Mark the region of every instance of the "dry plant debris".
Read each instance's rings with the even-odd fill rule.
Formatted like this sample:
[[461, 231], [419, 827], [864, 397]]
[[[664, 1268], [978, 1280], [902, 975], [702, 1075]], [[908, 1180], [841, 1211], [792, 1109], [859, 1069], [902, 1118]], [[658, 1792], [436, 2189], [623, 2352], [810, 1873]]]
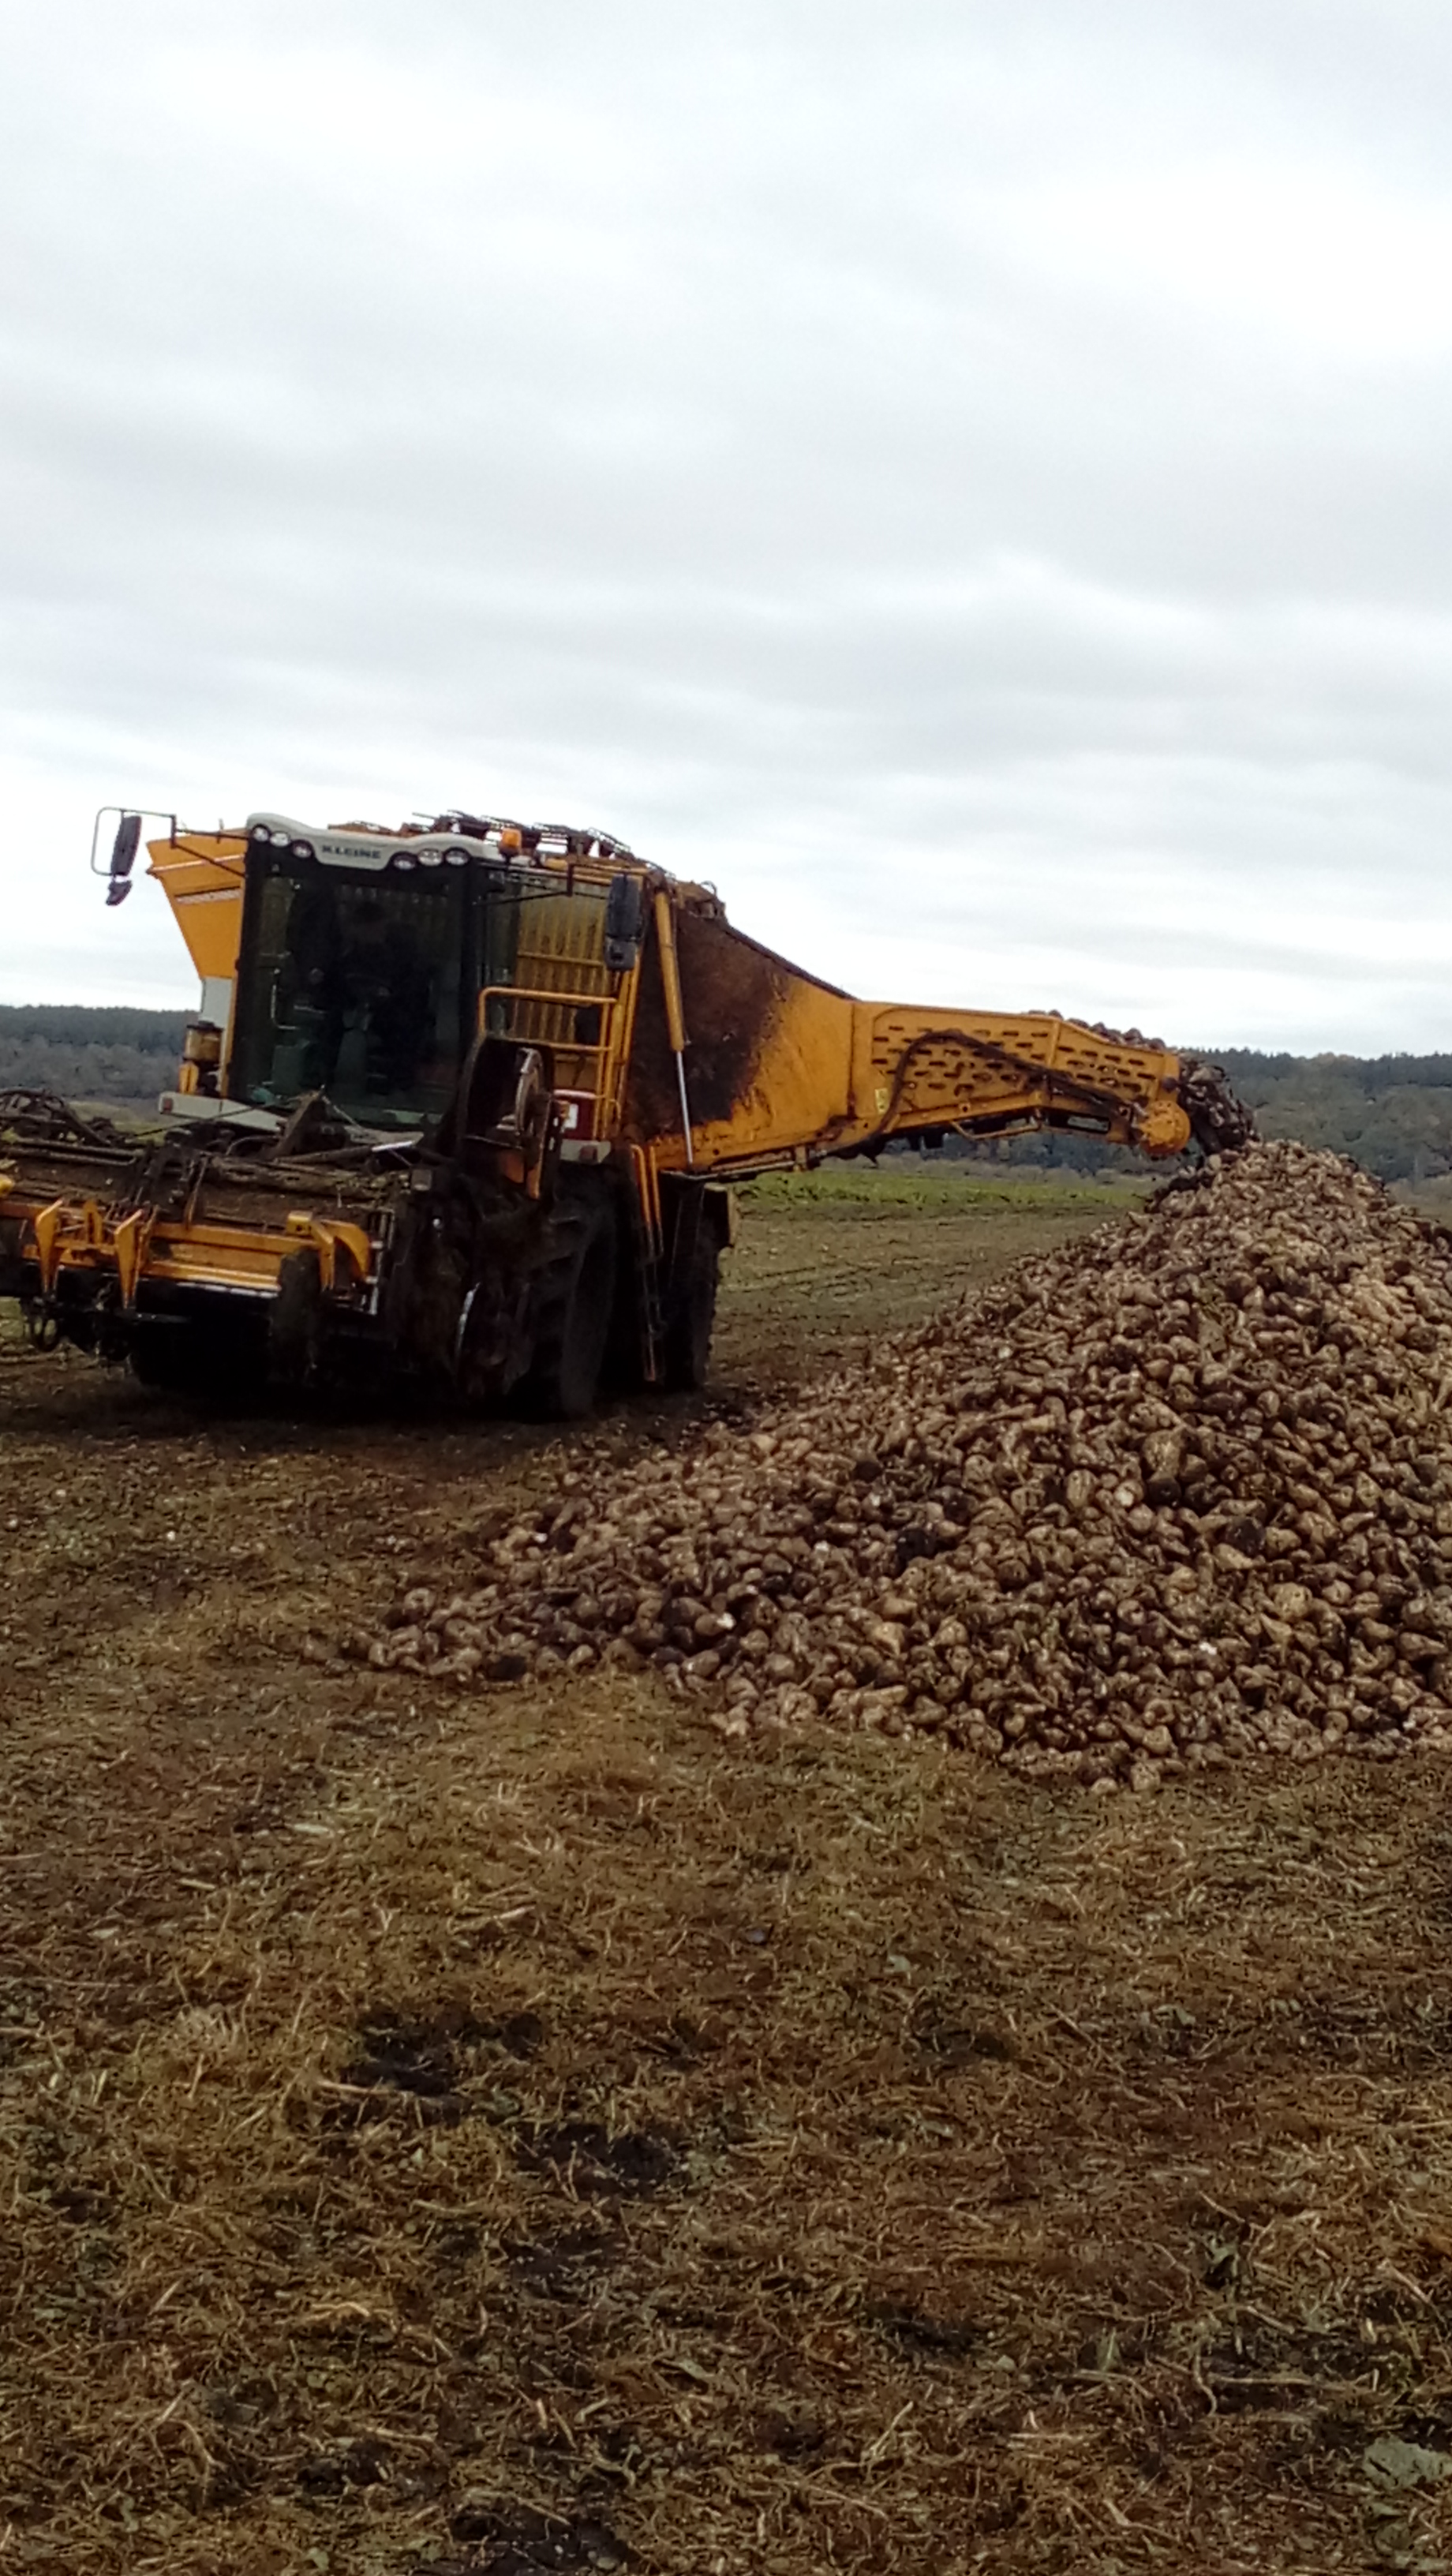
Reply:
[[1068, 1775], [1105, 1791], [1256, 1754], [1393, 1756], [1452, 1746], [1452, 1265], [1450, 1241], [1345, 1159], [1276, 1143], [1213, 1161], [1163, 1190], [1150, 1212], [1040, 1259], [742, 1430], [718, 1425], [686, 1453], [565, 1476], [561, 1492], [501, 1534], [484, 1584], [450, 1597], [426, 1584], [401, 1595], [382, 1630], [347, 1640], [372, 1665], [471, 1684], [651, 1663], [716, 1705], [729, 1732], [827, 1718], [855, 1728], [948, 1737], [1030, 1776]]
[[910, 1759], [881, 1731], [810, 1722], [722, 1741], [712, 1699], [594, 1666], [495, 1694], [427, 1689], [413, 1673], [299, 1659], [300, 1639], [465, 1555], [505, 1483], [515, 1517], [613, 1439], [622, 1476], [649, 1414], [561, 1443], [517, 1429], [273, 1417], [210, 1423], [59, 1353], [7, 1365], [0, 1743], [0, 2571], [42, 2576], [511, 2576], [623, 2560], [628, 2576], [1158, 2576], [1309, 2576], [1452, 2560], [1452, 1843], [1423, 1764], [1242, 1763], [1168, 1782], [1156, 1800], [1065, 1795], [928, 1737]]
[[1452, 2539], [1452, 2483], [1392, 2484], [1402, 2454], [1452, 2451], [1452, 1985], [1444, 1962], [1448, 1838], [1403, 1766], [1236, 1772], [1140, 1802], [1056, 1798], [961, 1755], [818, 1727], [729, 1746], [650, 1686], [594, 1677], [580, 1690], [443, 1703], [436, 1726], [411, 1724], [401, 1676], [312, 1710], [306, 1754], [256, 1795], [257, 1745], [153, 1723], [102, 1767], [62, 1727], [39, 1846], [7, 1865], [0, 2120], [6, 2175], [3, 2564], [78, 2576], [531, 2576], [541, 2566], [953, 2576], [976, 2567], [1068, 2576], [1436, 2564]]

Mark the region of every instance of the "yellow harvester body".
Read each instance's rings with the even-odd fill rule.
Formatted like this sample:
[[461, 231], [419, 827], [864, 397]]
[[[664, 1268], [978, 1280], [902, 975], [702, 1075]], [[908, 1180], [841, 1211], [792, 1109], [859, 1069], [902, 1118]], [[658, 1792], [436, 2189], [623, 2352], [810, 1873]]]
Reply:
[[[34, 1329], [133, 1360], [144, 1376], [187, 1384], [249, 1366], [297, 1377], [336, 1367], [417, 1376], [475, 1398], [522, 1388], [547, 1412], [582, 1411], [603, 1369], [645, 1382], [700, 1383], [732, 1180], [915, 1138], [1072, 1128], [1163, 1156], [1240, 1140], [1243, 1124], [1215, 1075], [1154, 1044], [1043, 1013], [1003, 1014], [857, 1001], [737, 932], [711, 890], [671, 879], [604, 835], [454, 815], [426, 828], [310, 827], [262, 814], [235, 832], [171, 832], [148, 847], [202, 985], [203, 1005], [156, 1132], [131, 1137], [51, 1103], [0, 1102], [0, 1290], [20, 1295]], [[112, 900], [124, 892], [136, 835], [113, 868]]]

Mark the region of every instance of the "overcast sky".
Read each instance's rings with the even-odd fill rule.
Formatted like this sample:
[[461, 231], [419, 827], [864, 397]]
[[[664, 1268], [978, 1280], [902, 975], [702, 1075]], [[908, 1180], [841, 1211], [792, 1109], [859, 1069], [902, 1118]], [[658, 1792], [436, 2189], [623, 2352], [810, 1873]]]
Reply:
[[85, 867], [95, 805], [145, 801], [205, 824], [268, 806], [319, 821], [458, 806], [604, 824], [671, 869], [714, 879], [743, 927], [857, 991], [910, 999], [1059, 1007], [1178, 1039], [1337, 1048], [1452, 1047], [1452, 9], [1446, 0], [518, 0], [0, 0], [0, 509], [3, 513], [0, 998], [195, 1002], [193, 982], [156, 887], [109, 915]]

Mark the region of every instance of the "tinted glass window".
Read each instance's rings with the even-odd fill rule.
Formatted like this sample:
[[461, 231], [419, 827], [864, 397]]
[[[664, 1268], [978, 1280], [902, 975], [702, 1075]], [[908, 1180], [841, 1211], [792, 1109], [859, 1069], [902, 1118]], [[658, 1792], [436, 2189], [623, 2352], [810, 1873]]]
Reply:
[[252, 889], [239, 1043], [230, 1086], [235, 1095], [271, 1108], [318, 1090], [368, 1124], [407, 1124], [442, 1111], [452, 1093], [463, 1052], [467, 881], [462, 875], [364, 881], [320, 868], [304, 876], [270, 875]]

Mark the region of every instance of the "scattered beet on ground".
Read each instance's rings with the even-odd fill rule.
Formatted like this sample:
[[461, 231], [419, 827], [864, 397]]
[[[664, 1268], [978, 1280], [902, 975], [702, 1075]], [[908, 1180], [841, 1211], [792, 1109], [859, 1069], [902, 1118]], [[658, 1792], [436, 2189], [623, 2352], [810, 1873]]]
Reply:
[[[79, 1364], [1, 1352], [4, 1703], [0, 1718], [0, 2566], [76, 2576], [533, 2576], [538, 2568], [621, 2568], [636, 2576], [958, 2576], [961, 2570], [1304, 2576], [1452, 2560], [1452, 1844], [1432, 1764], [1242, 1763], [1103, 1802], [961, 1750], [819, 1719], [722, 1740], [717, 1702], [591, 1666], [492, 1692], [431, 1690], [413, 1674], [303, 1658], [301, 1644], [489, 1548], [491, 1518], [703, 1431], [669, 1412], [623, 1415], [565, 1443], [488, 1425], [437, 1431], [279, 1416], [204, 1421]], [[780, 1213], [779, 1301], [796, 1217]], [[752, 1310], [734, 1282], [727, 1346]]]
[[942, 1735], [1033, 1777], [1067, 1774], [1105, 1790], [1264, 1751], [1307, 1759], [1341, 1751], [1384, 1757], [1452, 1746], [1452, 1243], [1344, 1159], [1278, 1143], [1218, 1161], [1168, 1187], [1148, 1216], [1027, 1264], [990, 1294], [950, 1309], [749, 1428], [718, 1427], [694, 1449], [618, 1473], [583, 1473], [500, 1536], [486, 1582], [449, 1593], [430, 1583], [398, 1598], [388, 1627], [349, 1640], [372, 1664], [473, 1684], [650, 1662], [719, 1703], [733, 1732], [816, 1717], [900, 1735]]

